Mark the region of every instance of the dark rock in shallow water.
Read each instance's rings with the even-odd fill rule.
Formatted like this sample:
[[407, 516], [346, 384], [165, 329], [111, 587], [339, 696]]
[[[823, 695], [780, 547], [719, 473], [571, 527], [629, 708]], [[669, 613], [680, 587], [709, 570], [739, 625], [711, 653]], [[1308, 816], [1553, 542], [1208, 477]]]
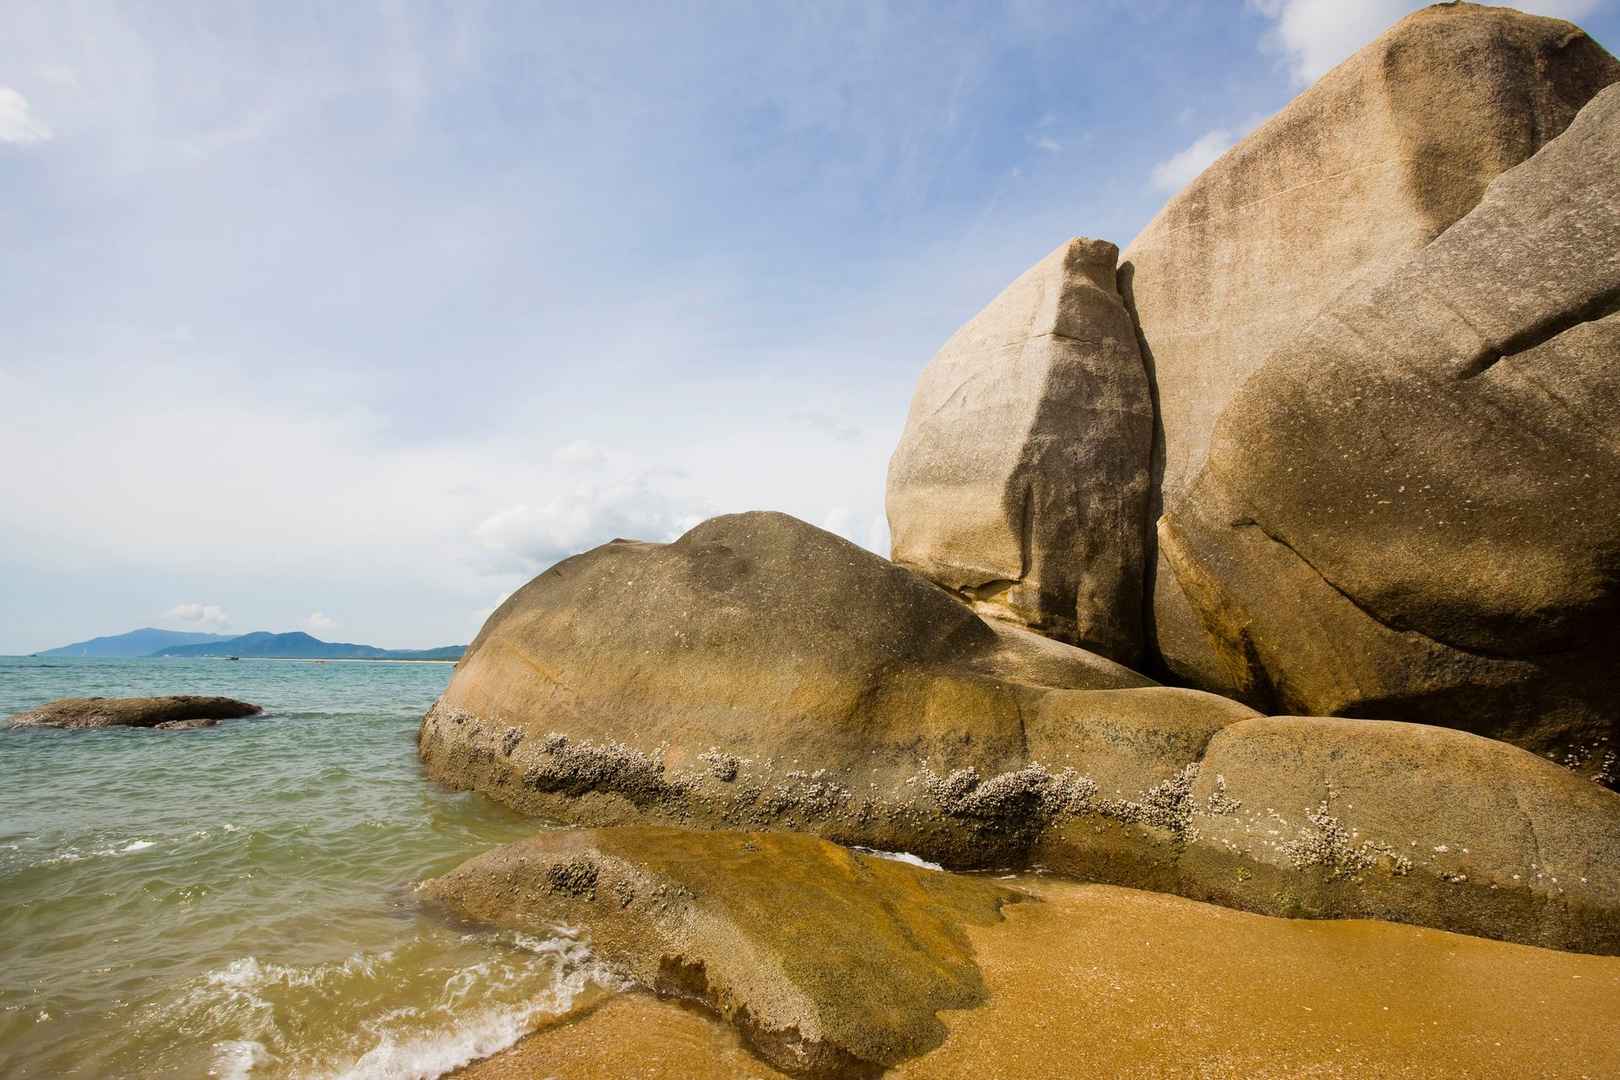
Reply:
[[593, 950], [651, 989], [701, 1001], [735, 1024], [760, 1054], [785, 1070], [812, 1076], [864, 1077], [939, 1046], [947, 1033], [936, 1012], [974, 1007], [984, 1001], [982, 981], [963, 927], [997, 922], [1002, 905], [1029, 898], [987, 879], [956, 876], [857, 853], [812, 837], [790, 833], [696, 832], [670, 828], [636, 827], [546, 833], [486, 853], [423, 885], [422, 892], [460, 917], [517, 929], [550, 929], [560, 923], [587, 927]]
[[213, 725], [219, 720], [259, 715], [263, 707], [225, 697], [176, 695], [171, 696], [136, 698], [78, 698], [57, 700], [14, 716], [10, 723], [15, 727], [105, 728], [110, 727], [134, 727], [180, 730]]
[[218, 726], [219, 719], [210, 717], [185, 720], [172, 720], [153, 725], [153, 730], [170, 731], [187, 731], [211, 728]]

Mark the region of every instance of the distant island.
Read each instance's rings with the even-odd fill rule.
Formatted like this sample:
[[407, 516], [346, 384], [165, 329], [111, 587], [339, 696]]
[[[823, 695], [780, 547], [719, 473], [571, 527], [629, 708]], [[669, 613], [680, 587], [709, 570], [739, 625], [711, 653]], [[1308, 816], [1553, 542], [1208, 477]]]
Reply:
[[276, 633], [259, 631], [237, 636], [142, 628], [124, 634], [100, 637], [36, 653], [42, 657], [132, 658], [157, 657], [192, 658], [230, 657], [272, 659], [350, 659], [459, 661], [466, 647], [459, 645], [417, 650], [385, 649], [369, 645], [323, 641], [303, 632]]

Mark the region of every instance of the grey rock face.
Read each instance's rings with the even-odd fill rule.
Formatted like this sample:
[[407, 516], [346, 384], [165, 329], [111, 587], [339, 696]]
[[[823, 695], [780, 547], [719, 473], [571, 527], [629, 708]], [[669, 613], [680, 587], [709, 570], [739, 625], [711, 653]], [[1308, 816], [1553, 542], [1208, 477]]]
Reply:
[[895, 561], [959, 593], [988, 614], [1005, 617], [1129, 664], [1139, 656], [1143, 646], [1141, 618], [1152, 406], [1133, 326], [1116, 289], [1117, 247], [1104, 241], [1075, 239], [1060, 247], [1019, 278], [945, 344], [923, 373], [888, 474], [887, 503]]

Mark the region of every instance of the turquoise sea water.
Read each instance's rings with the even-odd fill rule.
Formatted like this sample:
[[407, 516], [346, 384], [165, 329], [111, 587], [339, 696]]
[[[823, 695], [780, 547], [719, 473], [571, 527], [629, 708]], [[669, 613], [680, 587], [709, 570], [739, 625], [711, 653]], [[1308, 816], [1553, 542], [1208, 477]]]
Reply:
[[11, 714], [56, 697], [220, 693], [264, 705], [267, 714], [195, 732], [0, 730], [0, 1077], [241, 1076], [434, 1076], [509, 1043], [540, 1019], [607, 979], [566, 931], [546, 937], [481, 932], [449, 925], [415, 903], [413, 885], [488, 847], [527, 835], [539, 826], [477, 796], [443, 789], [422, 776], [413, 741], [420, 717], [450, 679], [450, 665], [241, 660], [80, 660], [0, 658], [0, 728]]

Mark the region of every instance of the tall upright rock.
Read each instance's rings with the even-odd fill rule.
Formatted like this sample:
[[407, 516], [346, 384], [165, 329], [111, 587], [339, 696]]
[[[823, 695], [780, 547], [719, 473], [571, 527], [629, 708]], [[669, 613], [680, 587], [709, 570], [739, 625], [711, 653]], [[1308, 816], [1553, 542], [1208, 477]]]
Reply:
[[[1413, 13], [1317, 83], [1226, 154], [1169, 203], [1123, 254], [1119, 284], [1137, 320], [1156, 401], [1153, 514], [1179, 510], [1207, 457], [1216, 421], [1245, 381], [1338, 293], [1364, 276], [1381, 277], [1403, 256], [1426, 245], [1474, 207], [1493, 178], [1529, 157], [1563, 130], [1595, 92], [1620, 79], [1620, 64], [1576, 26], [1503, 8], [1453, 2]], [[1175, 576], [1160, 557], [1153, 587], [1153, 634], [1160, 654], [1175, 673], [1200, 685], [1227, 686], [1224, 660], [1213, 653]]]
[[1288, 711], [1418, 719], [1507, 739], [1620, 781], [1620, 483], [1620, 96], [1619, 84], [1601, 92], [1560, 136], [1491, 184], [1478, 207], [1383, 278], [1355, 284], [1267, 361], [1230, 403], [1217, 425], [1207, 461], [1183, 505], [1160, 520], [1161, 548], [1228, 671], [1228, 689]]
[[888, 476], [887, 505], [895, 561], [960, 594], [983, 612], [1024, 623], [1049, 635], [1130, 663], [1143, 651], [1142, 605], [1152, 407], [1133, 325], [1116, 288], [1117, 247], [1104, 241], [1074, 238], [1023, 274], [943, 346], [922, 375]]

